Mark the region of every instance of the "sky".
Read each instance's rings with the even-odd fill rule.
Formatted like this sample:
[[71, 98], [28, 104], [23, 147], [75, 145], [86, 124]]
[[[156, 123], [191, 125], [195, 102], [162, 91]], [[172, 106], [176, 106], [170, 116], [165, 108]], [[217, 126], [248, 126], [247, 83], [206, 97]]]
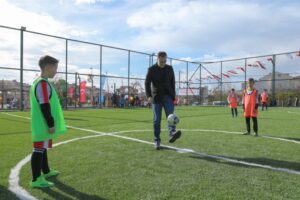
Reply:
[[[24, 25], [29, 30], [108, 45], [150, 53], [157, 52], [163, 49], [171, 57], [194, 61], [206, 61], [276, 53], [300, 50], [300, 28], [299, 24], [300, 18], [300, 1], [294, 0], [274, 0], [270, 1], [262, 0], [165, 0], [158, 1], [152, 0], [22, 0], [0, 0], [0, 25], [19, 28]], [[49, 53], [56, 56], [61, 60], [65, 60], [64, 49], [66, 44], [62, 41], [41, 37], [37, 37], [27, 34], [25, 38], [25, 48], [27, 53], [24, 57], [25, 66], [29, 68], [36, 68], [36, 61], [41, 54]], [[73, 72], [78, 71], [84, 73], [89, 72], [92, 67], [94, 72], [98, 74], [99, 52], [98, 47], [83, 45], [71, 42], [68, 68]], [[12, 31], [0, 29], [0, 66], [19, 66], [19, 34]], [[104, 67], [103, 72], [112, 75], [127, 76], [127, 53], [109, 49], [104, 49]], [[132, 65], [136, 65], [130, 72], [132, 76], [140, 77], [146, 73], [148, 57], [140, 55], [132, 55]], [[176, 73], [185, 69], [185, 63], [173, 63], [181, 66], [176, 69]], [[240, 65], [240, 63], [233, 63], [232, 66]], [[192, 70], [198, 66], [190, 66]], [[187, 76], [184, 71], [182, 76]], [[64, 67], [64, 61], [60, 66]], [[265, 59], [263, 62], [268, 63]]]

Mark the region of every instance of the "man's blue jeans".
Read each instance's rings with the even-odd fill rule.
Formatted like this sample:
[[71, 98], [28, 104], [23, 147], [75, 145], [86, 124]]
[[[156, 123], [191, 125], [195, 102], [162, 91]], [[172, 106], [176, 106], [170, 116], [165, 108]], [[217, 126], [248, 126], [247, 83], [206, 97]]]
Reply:
[[[154, 116], [153, 120], [154, 132], [154, 140], [157, 141], [161, 141], [160, 135], [161, 129], [161, 124], [162, 108], [164, 108], [166, 116], [167, 117], [174, 112], [174, 105], [173, 101], [171, 97], [167, 95], [166, 95], [164, 96], [163, 97], [161, 103], [157, 104], [153, 103], [152, 106], [152, 108]], [[168, 129], [169, 133], [170, 134], [176, 131], [176, 126], [172, 126], [168, 125]]]

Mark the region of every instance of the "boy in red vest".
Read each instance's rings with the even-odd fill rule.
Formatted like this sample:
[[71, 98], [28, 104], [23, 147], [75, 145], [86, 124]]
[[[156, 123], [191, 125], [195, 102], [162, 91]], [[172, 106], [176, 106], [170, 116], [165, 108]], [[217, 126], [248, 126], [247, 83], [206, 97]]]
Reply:
[[250, 118], [252, 118], [253, 124], [253, 128], [256, 138], [258, 135], [258, 125], [257, 121], [258, 109], [258, 93], [256, 89], [254, 87], [254, 80], [253, 78], [249, 78], [248, 81], [248, 86], [246, 90], [244, 90], [243, 95], [242, 101], [244, 113], [244, 116], [246, 120], [246, 124], [247, 132], [243, 134], [246, 135], [250, 135]]
[[231, 109], [232, 117], [235, 117], [233, 116], [237, 117], [238, 113], [237, 109], [238, 99], [237, 94], [236, 96], [235, 90], [236, 89], [232, 88], [227, 98], [227, 100]]
[[267, 105], [268, 97], [267, 91], [265, 88], [264, 90], [261, 94], [262, 109], [262, 111], [263, 111], [265, 107], [267, 111], [268, 109], [268, 103]]

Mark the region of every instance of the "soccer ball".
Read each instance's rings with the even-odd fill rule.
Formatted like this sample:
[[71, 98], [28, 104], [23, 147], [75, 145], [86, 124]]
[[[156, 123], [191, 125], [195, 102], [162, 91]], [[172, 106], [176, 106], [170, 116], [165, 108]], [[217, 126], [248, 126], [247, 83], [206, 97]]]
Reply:
[[179, 123], [180, 119], [179, 121], [179, 117], [174, 114], [170, 114], [167, 119], [169, 125], [174, 126]]

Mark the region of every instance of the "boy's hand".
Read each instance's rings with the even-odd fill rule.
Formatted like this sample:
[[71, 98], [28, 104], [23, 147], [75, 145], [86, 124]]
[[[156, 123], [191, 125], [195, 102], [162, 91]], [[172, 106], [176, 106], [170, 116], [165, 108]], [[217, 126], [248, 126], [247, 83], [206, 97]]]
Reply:
[[49, 133], [52, 134], [54, 133], [56, 129], [54, 128], [56, 127], [53, 127], [49, 128]]

